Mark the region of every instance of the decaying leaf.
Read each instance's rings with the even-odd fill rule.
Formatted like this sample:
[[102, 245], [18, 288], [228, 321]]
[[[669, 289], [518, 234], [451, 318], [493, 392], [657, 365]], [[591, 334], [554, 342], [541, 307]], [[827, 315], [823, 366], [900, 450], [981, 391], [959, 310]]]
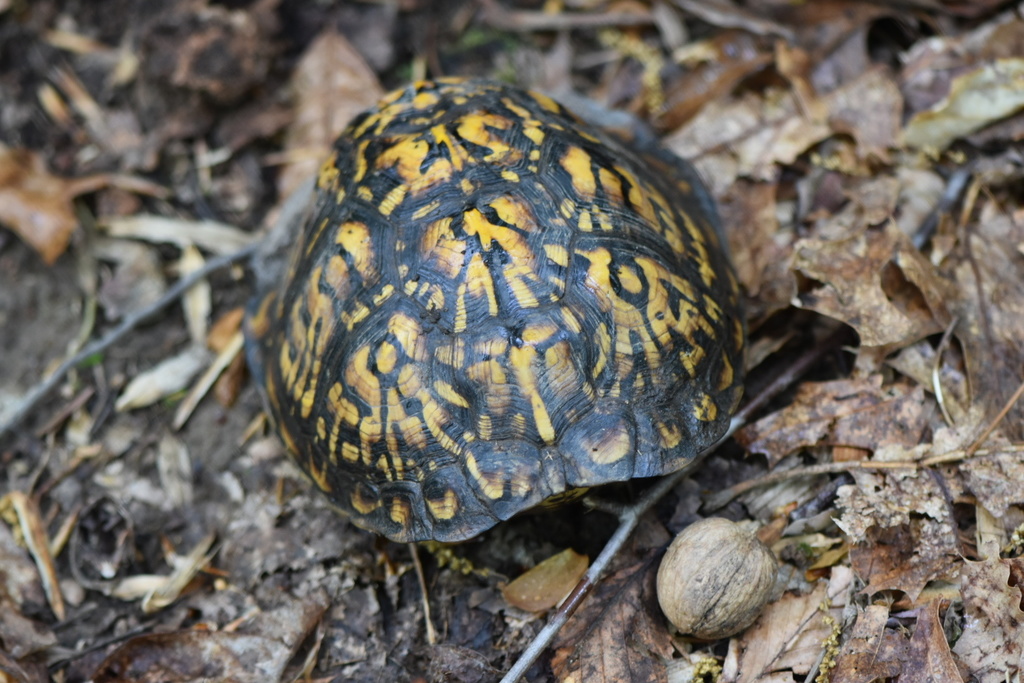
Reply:
[[793, 680], [793, 675], [807, 675], [819, 659], [825, 642], [832, 636], [842, 612], [853, 576], [849, 568], [838, 566], [833, 568], [829, 581], [818, 581], [811, 592], [800, 595], [789, 593], [769, 605], [751, 628], [739, 638], [739, 660], [727, 663], [722, 679], [739, 683], [752, 683], [756, 681]]
[[[991, 558], [977, 562], [965, 561], [961, 574], [961, 589], [966, 615], [963, 633], [952, 651], [968, 669], [974, 679], [981, 683], [1001, 683], [1024, 675], [1024, 597], [1020, 577], [1024, 575], [1024, 558], [1012, 559]], [[1009, 583], [1015, 571], [1015, 586]]]
[[656, 565], [651, 561], [644, 561], [626, 568], [604, 579], [564, 627], [556, 643], [551, 665], [559, 680], [578, 683], [633, 681], [666, 681], [666, 670], [659, 658], [668, 657], [672, 651], [670, 638], [657, 604], [655, 589]]
[[75, 179], [62, 178], [49, 173], [41, 156], [30, 151], [9, 148], [0, 143], [0, 223], [9, 227], [39, 254], [45, 263], [52, 265], [65, 250], [78, 223], [72, 201], [76, 196], [96, 190], [110, 182], [106, 176], [94, 176]]
[[799, 296], [798, 305], [845, 322], [855, 328], [860, 336], [862, 345], [871, 347], [907, 344], [940, 331], [950, 322], [946, 307], [946, 286], [923, 256], [911, 244], [909, 238], [892, 225], [885, 224], [876, 229], [866, 230], [851, 237], [835, 240], [805, 239], [797, 243], [793, 268], [820, 285]]
[[295, 107], [296, 117], [286, 131], [285, 151], [297, 157], [282, 172], [278, 180], [279, 195], [284, 198], [314, 174], [326, 156], [333, 141], [355, 115], [372, 105], [384, 94], [376, 75], [356, 49], [340, 34], [332, 30], [324, 32], [306, 49], [291, 80], [296, 99]]
[[245, 626], [245, 633], [219, 632], [197, 630], [150, 634], [132, 638], [111, 652], [91, 677], [97, 683], [122, 683], [145, 681], [183, 682], [201, 679], [258, 683], [281, 681], [290, 661], [308, 635], [320, 621], [327, 605], [325, 596], [318, 594], [302, 601], [294, 600], [271, 612], [260, 613]]
[[872, 451], [889, 445], [913, 446], [919, 442], [928, 417], [923, 404], [923, 388], [901, 383], [882, 388], [880, 375], [865, 379], [802, 384], [789, 406], [758, 421], [737, 433], [736, 440], [751, 452], [765, 454], [773, 465], [791, 452], [816, 445], [852, 446]]
[[510, 604], [526, 611], [537, 612], [549, 609], [557, 605], [574, 587], [586, 571], [589, 563], [587, 556], [580, 554], [569, 548], [544, 560], [515, 579], [502, 590], [503, 595]]
[[1024, 59], [1008, 58], [995, 60], [953, 80], [948, 98], [929, 110], [918, 114], [910, 120], [903, 132], [903, 139], [906, 144], [917, 147], [928, 147], [943, 149], [958, 138], [978, 130], [986, 125], [1024, 108]]

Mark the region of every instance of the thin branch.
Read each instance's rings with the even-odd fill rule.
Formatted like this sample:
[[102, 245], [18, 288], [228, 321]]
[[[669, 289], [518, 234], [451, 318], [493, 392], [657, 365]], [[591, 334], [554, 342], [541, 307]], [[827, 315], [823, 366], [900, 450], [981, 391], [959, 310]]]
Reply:
[[144, 308], [125, 317], [119, 325], [104, 336], [86, 345], [74, 355], [67, 359], [49, 376], [34, 386], [0, 424], [0, 438], [19, 425], [55, 387], [59, 385], [69, 371], [93, 356], [104, 351], [149, 318], [181, 297], [183, 293], [198, 281], [216, 271], [240, 261], [248, 259], [259, 247], [257, 242], [231, 253], [211, 259], [201, 268], [178, 280], [160, 298]]

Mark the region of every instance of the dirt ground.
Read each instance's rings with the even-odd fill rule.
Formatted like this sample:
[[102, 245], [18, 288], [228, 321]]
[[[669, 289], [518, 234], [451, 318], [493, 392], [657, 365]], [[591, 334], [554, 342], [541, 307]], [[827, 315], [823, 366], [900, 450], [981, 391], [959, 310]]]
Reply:
[[[795, 384], [760, 410], [749, 425], [647, 514], [596, 590], [526, 676], [526, 680], [1019, 681], [1024, 669], [1024, 410], [1015, 402], [1024, 378], [1024, 156], [1024, 4], [943, 0], [783, 2], [503, 2], [481, 0], [64, 2], [0, 0], [0, 422], [60, 361], [160, 295], [184, 270], [260, 237], [292, 187], [312, 173], [346, 119], [413, 77], [483, 75], [539, 89], [573, 106], [581, 95], [644, 121], [673, 151], [694, 161], [718, 201], [747, 304], [749, 398], [822, 344], [831, 344]], [[239, 358], [178, 430], [172, 425], [186, 395], [238, 326], [237, 312], [253, 292], [245, 263], [213, 273], [204, 292], [157, 313], [109, 349], [79, 365], [0, 440], [0, 679], [15, 681], [489, 681], [507, 671], [550, 615], [511, 605], [502, 590], [510, 580], [567, 547], [594, 559], [616, 527], [615, 517], [579, 504], [519, 516], [464, 545], [415, 550], [357, 529], [316, 494], [261, 419], [261, 401]], [[781, 569], [767, 610], [754, 626], [709, 643], [676, 632], [659, 612], [653, 586], [659, 560], [675, 532], [712, 514], [752, 523], [777, 555]], [[606, 501], [634, 502], [650, 482], [631, 482], [600, 492]], [[137, 407], [120, 406], [127, 387], [137, 379], [155, 394]], [[144, 374], [177, 356], [194, 369]], [[715, 499], [715, 494], [780, 471], [789, 473]], [[411, 553], [423, 563], [425, 595]]]

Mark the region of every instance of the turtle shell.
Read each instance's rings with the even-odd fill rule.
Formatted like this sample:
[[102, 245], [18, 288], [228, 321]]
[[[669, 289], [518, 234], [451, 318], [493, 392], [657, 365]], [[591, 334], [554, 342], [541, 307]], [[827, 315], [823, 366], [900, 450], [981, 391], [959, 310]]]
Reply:
[[247, 355], [273, 421], [289, 452], [320, 489], [360, 526], [398, 541], [467, 539], [523, 510], [574, 488], [664, 474], [679, 469], [722, 435], [742, 393], [744, 330], [737, 282], [731, 269], [711, 198], [689, 165], [653, 144], [631, 145], [581, 120], [546, 96], [483, 80], [420, 81], [390, 94], [347, 126], [320, 172], [308, 216], [290, 236], [290, 266], [262, 286], [248, 308], [245, 327]]

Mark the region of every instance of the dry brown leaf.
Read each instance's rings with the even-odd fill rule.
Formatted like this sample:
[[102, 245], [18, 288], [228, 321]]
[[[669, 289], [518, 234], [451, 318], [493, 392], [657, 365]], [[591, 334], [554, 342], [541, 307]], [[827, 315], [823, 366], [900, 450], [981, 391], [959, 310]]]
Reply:
[[863, 160], [874, 159], [887, 164], [890, 160], [890, 149], [897, 146], [903, 111], [903, 99], [898, 87], [888, 71], [880, 68], [875, 68], [823, 98], [832, 131], [849, 133], [856, 141], [859, 157]]
[[903, 668], [901, 663], [905, 658], [906, 642], [898, 633], [891, 629], [886, 629], [886, 624], [889, 618], [888, 606], [879, 604], [868, 606], [859, 612], [849, 636], [836, 659], [837, 663], [830, 676], [830, 683], [868, 683], [880, 679], [889, 679], [900, 674]]
[[[963, 633], [952, 650], [970, 672], [973, 680], [983, 683], [1002, 683], [1024, 675], [1024, 600], [1021, 578], [1024, 574], [1024, 558], [1009, 559], [992, 558], [977, 562], [965, 561], [961, 574], [961, 589], [966, 615]], [[1009, 583], [1015, 575], [1017, 581], [1012, 587]]]
[[916, 628], [910, 641], [907, 662], [900, 674], [900, 683], [930, 683], [937, 681], [952, 683], [962, 683], [962, 678], [952, 655], [949, 643], [946, 639], [939, 611], [942, 600], [936, 599], [918, 609]]
[[905, 345], [943, 330], [950, 320], [945, 304], [947, 287], [927, 261], [898, 228], [887, 223], [878, 228], [866, 230], [848, 238], [835, 240], [805, 239], [796, 244], [793, 269], [820, 284], [799, 296], [798, 305], [847, 323], [858, 332], [862, 345], [872, 347]]
[[306, 49], [293, 76], [292, 85], [295, 95], [296, 116], [286, 131], [285, 149], [293, 153], [300, 153], [304, 161], [292, 164], [283, 169], [278, 181], [279, 196], [285, 198], [308, 178], [314, 175], [326, 156], [334, 140], [354, 116], [378, 101], [384, 93], [375, 74], [355, 48], [342, 36], [334, 30], [326, 30]]
[[49, 173], [40, 155], [27, 150], [9, 148], [0, 143], [0, 222], [10, 228], [38, 253], [45, 263], [52, 265], [65, 250], [78, 223], [72, 201], [76, 196], [93, 191], [108, 184], [109, 178], [103, 174], [75, 179], [66, 179]]
[[302, 602], [296, 600], [274, 611], [257, 615], [247, 626], [248, 633], [213, 632], [200, 630], [150, 634], [132, 638], [111, 652], [90, 679], [97, 683], [174, 683], [201, 680], [233, 681], [239, 683], [267, 683], [281, 680], [290, 660], [311, 631], [316, 627], [323, 615], [326, 601], [323, 595], [316, 595]]
[[[957, 284], [958, 301], [950, 305], [960, 320], [955, 334], [963, 346], [973, 394], [972, 401], [985, 406], [990, 419], [1002, 407], [1024, 379], [1024, 279], [1024, 265], [1017, 251], [1019, 245], [1024, 244], [1024, 209], [1008, 215], [994, 202], [983, 207], [977, 222], [968, 229], [966, 249], [950, 265], [949, 269]], [[1018, 401], [1000, 425], [1008, 438], [1015, 441], [1024, 440], [1024, 402]]]
[[909, 146], [943, 149], [956, 139], [972, 133], [989, 124], [1024, 108], [1024, 58], [996, 59], [953, 80], [948, 97], [931, 109], [917, 114], [908, 123], [903, 132], [903, 142]]
[[1011, 505], [1024, 503], [1024, 452], [1007, 450], [1009, 452], [998, 452], [972, 458], [961, 464], [959, 470], [965, 481], [966, 486], [988, 512], [998, 518], [1004, 517]]
[[848, 567], [834, 567], [829, 582], [818, 581], [812, 591], [803, 595], [788, 593], [768, 606], [751, 629], [739, 638], [739, 658], [735, 665], [736, 671], [723, 671], [723, 682], [750, 683], [777, 680], [793, 680], [793, 675], [807, 675], [821, 655], [824, 641], [832, 635], [833, 628], [827, 617], [836, 622], [840, 619], [853, 576]]
[[672, 651], [671, 642], [664, 619], [658, 608], [655, 592], [656, 564], [648, 560], [623, 569], [603, 580], [563, 628], [554, 646], [555, 652], [551, 662], [552, 670], [560, 681], [579, 683], [662, 681], [667, 679], [666, 668], [660, 659], [669, 657]]
[[927, 415], [923, 405], [923, 389], [902, 383], [883, 388], [881, 375], [872, 378], [801, 384], [790, 405], [757, 421], [737, 433], [736, 440], [749, 451], [766, 455], [772, 465], [796, 450], [818, 445], [841, 445], [873, 450], [890, 445], [912, 446], [917, 443], [926, 424]]
[[569, 548], [542, 561], [515, 579], [502, 589], [502, 594], [511, 605], [530, 612], [544, 611], [557, 605], [575, 586], [589, 566], [589, 558]]

